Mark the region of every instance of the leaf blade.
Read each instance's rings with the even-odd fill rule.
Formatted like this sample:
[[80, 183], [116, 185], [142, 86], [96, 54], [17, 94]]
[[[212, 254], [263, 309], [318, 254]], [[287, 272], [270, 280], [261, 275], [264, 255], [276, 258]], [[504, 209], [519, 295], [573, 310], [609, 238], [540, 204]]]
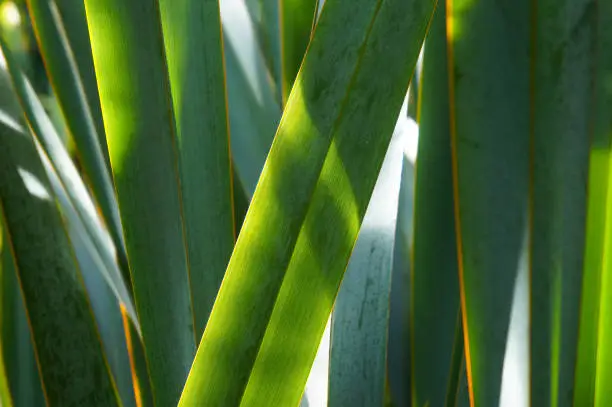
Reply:
[[234, 224], [232, 180], [232, 169], [230, 163], [229, 136], [220, 14], [218, 1], [185, 1], [161, 0], [160, 6], [177, 128], [178, 147], [180, 158], [180, 182], [190, 274], [190, 283], [197, 341], [201, 338], [234, 245]]
[[386, 364], [391, 282], [391, 276], [402, 171], [404, 143], [403, 133], [396, 128], [364, 217], [363, 222], [335, 303], [332, 315], [332, 333], [330, 355], [329, 406], [364, 405], [382, 405], [385, 392]]
[[[293, 90], [229, 265], [191, 372], [181, 398], [180, 406], [196, 402], [207, 404], [254, 405], [261, 403], [294, 404], [298, 401], [316, 350], [317, 339], [322, 335], [333, 301], [379, 169], [408, 84], [410, 71], [416, 60], [434, 5], [431, 1], [399, 2], [365, 1], [361, 7], [353, 7], [347, 2], [327, 3]], [[339, 225], [338, 213], [335, 205], [353, 182], [358, 191], [345, 208], [349, 224], [333, 235], [326, 255], [332, 258], [326, 268], [333, 271], [329, 281], [322, 278], [310, 279], [301, 273], [312, 269], [307, 235], [299, 235], [300, 230], [318, 229], [317, 224]], [[385, 52], [395, 47], [375, 47], [381, 37], [394, 38], [393, 44], [404, 51], [392, 73], [374, 87], [366, 78], [377, 68]], [[296, 349], [295, 356], [280, 366], [274, 349]], [[347, 133], [364, 128], [365, 124], [377, 127], [365, 133], [356, 146]], [[284, 328], [296, 322], [309, 336], [283, 335]], [[359, 155], [349, 169], [338, 168], [344, 155], [354, 152]], [[335, 23], [340, 16], [350, 19], [349, 33], [344, 36], [344, 25]], [[312, 306], [308, 318], [300, 310], [305, 302]], [[364, 47], [370, 27], [375, 39]], [[337, 196], [329, 191], [332, 184], [341, 187]], [[408, 18], [403, 7], [410, 7], [415, 12]], [[376, 104], [380, 97], [388, 101], [389, 105]], [[301, 151], [299, 144], [308, 146], [307, 154]], [[362, 69], [355, 69], [362, 57]], [[302, 293], [295, 291], [306, 283]], [[284, 383], [281, 388], [273, 383]], [[314, 292], [322, 295], [312, 298]]]
[[117, 192], [136, 304], [143, 336], [144, 349], [151, 380], [154, 403], [163, 406], [176, 404], [193, 358], [195, 347], [195, 330], [189, 286], [189, 275], [183, 224], [176, 131], [162, 32], [160, 12], [156, 1], [87, 0], [85, 4], [110, 158]]

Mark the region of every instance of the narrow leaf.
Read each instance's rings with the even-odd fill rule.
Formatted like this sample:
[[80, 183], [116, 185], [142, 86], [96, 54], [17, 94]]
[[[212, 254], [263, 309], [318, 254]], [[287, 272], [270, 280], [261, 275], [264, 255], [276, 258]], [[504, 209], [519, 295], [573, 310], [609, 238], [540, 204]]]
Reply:
[[[247, 215], [181, 399], [180, 405], [294, 405], [298, 403], [349, 257], [386, 151], [435, 3], [428, 0], [393, 0], [381, 2], [363, 0], [358, 8], [350, 1], [337, 1], [326, 5], [290, 97]], [[384, 66], [386, 72], [375, 81], [370, 80]]]
[[236, 181], [245, 192], [248, 199], [252, 197], [273, 139], [281, 114], [279, 102], [275, 98], [263, 56], [258, 50], [255, 28], [249, 17], [245, 4], [240, 0], [222, 0], [221, 5], [221, 14], [223, 26], [224, 52], [226, 65], [227, 91], [232, 153], [233, 160], [238, 177]]
[[[28, 8], [48, 76], [63, 112], [63, 116], [75, 142], [85, 176], [90, 182], [93, 191], [116, 247], [121, 264], [126, 265], [123, 238], [113, 183], [103, 151], [106, 146], [100, 144], [98, 133], [73, 52], [69, 43], [59, 10], [54, 0], [28, 0]], [[130, 284], [128, 268], [123, 266], [125, 283]]]
[[0, 221], [0, 289], [3, 295], [0, 298], [0, 405], [4, 407], [12, 407], [13, 403], [9, 383], [9, 379], [4, 358], [4, 336], [5, 330], [4, 326], [5, 322], [5, 315], [4, 286], [13, 279], [7, 278], [7, 273], [14, 273], [13, 269], [6, 266], [4, 259], [9, 258], [8, 249], [5, 244], [6, 238], [1, 218]]
[[85, 93], [89, 107], [106, 165], [107, 165], [110, 172], [110, 160], [109, 156], [100, 104], [99, 95], [95, 73], [86, 16], [84, 1], [62, 0], [54, 0], [60, 15], [66, 37], [72, 51], [73, 56], [77, 66], [81, 84]]
[[0, 201], [7, 232], [27, 310], [47, 404], [51, 406], [74, 406], [78, 405], [105, 406], [120, 405], [115, 387], [106, 362], [80, 273], [76, 265], [72, 249], [33, 141], [29, 136], [2, 122], [0, 128]]
[[[262, 53], [267, 69], [270, 73], [271, 79], [273, 83], [274, 95], [277, 104], [281, 105], [283, 98], [281, 86], [282, 81], [281, 77], [282, 73], [281, 34], [281, 0], [270, 1], [268, 0], [244, 0], [255, 28], [257, 43]], [[222, 0], [222, 3], [239, 3], [239, 1], [233, 0]]]
[[527, 244], [530, 128], [529, 103], [530, 2], [526, 0], [475, 1], [469, 0], [448, 0], [447, 16], [452, 154], [461, 299], [464, 322], [466, 361], [472, 406], [491, 406], [500, 404], [502, 376], [508, 339], [514, 287], [520, 271], [527, 268], [527, 256], [521, 256]]
[[282, 106], [285, 106], [292, 87], [311, 37], [312, 32], [317, 10], [317, 0], [279, 0], [280, 20], [279, 28], [280, 30], [281, 80]]
[[586, 239], [580, 310], [580, 325], [573, 405], [592, 405], [603, 407], [612, 403], [610, 388], [612, 384], [612, 371], [609, 365], [612, 361], [612, 347], [609, 343], [612, 337], [610, 328], [611, 306], [611, 289], [612, 265], [611, 261], [612, 235], [612, 60], [612, 44], [612, 10], [610, 2], [597, 2], [590, 18], [594, 17], [597, 37], [595, 94], [591, 127], [591, 145], [589, 163], [588, 200]]
[[45, 402], [39, 373], [35, 358], [33, 345], [21, 291], [18, 282], [6, 231], [4, 230], [2, 247], [0, 251], [0, 265], [2, 276], [1, 286], [0, 321], [1, 352], [3, 357], [6, 375], [13, 403], [17, 406], [42, 406]]
[[[535, 0], [533, 22], [534, 47], [531, 51], [532, 64], [531, 81], [532, 158], [531, 225], [531, 369], [531, 406], [572, 406], [580, 311], [580, 300], [584, 258], [584, 245], [586, 224], [588, 165], [592, 112], [595, 48], [595, 3], [590, 1]], [[577, 405], [593, 405], [583, 399]]]
[[460, 306], [453, 195], [447, 59], [446, 8], [444, 2], [439, 2], [425, 46], [421, 82], [421, 95], [419, 103], [419, 139], [416, 172], [412, 284], [411, 289], [412, 379], [412, 404], [416, 406], [443, 406], [447, 395], [447, 387], [453, 376], [451, 366], [458, 353], [463, 354], [462, 339], [460, 349], [455, 344], [458, 339], [455, 334]]
[[[390, 398], [393, 406], [400, 407], [409, 406], [411, 398], [410, 380], [411, 370], [410, 328], [411, 262], [411, 253], [414, 205], [414, 182], [415, 174], [414, 163], [405, 154], [403, 161], [402, 177], [398, 210], [398, 215], [394, 248], [394, 259], [391, 284], [389, 325], [388, 352], [387, 365]], [[413, 136], [418, 138], [418, 127], [413, 122], [410, 130]]]
[[64, 208], [70, 215], [80, 219], [74, 221], [81, 223], [92, 242], [105, 266], [101, 271], [105, 273], [105, 278], [121, 302], [125, 303], [131, 317], [138, 324], [130, 294], [116, 261], [116, 249], [103, 226], [87, 188], [58, 135], [35, 92], [27, 79], [16, 65], [11, 53], [3, 46], [6, 57], [6, 62], [17, 97], [29, 126], [35, 136], [35, 144], [41, 155], [45, 165], [53, 167], [50, 181], [58, 193], [61, 202], [65, 202]]
[[388, 150], [364, 217], [360, 231], [336, 300], [332, 317], [332, 328], [328, 406], [378, 406], [383, 404], [385, 390], [387, 345], [389, 321], [390, 294], [394, 247], [405, 140], [402, 132], [396, 130]]
[[232, 178], [229, 150], [229, 137], [220, 15], [218, 1], [183, 0], [161, 0], [160, 5], [177, 129], [184, 221], [190, 271], [190, 282], [197, 341], [201, 337], [220, 285], [234, 245], [234, 224]]
[[136, 306], [142, 331], [145, 354], [150, 375], [154, 401], [157, 406], [168, 406], [176, 404], [192, 361], [195, 349], [195, 330], [189, 286], [189, 271], [184, 236], [176, 130], [162, 35], [162, 25], [158, 2], [154, 0], [86, 0], [85, 3], [107, 139], [124, 231]]

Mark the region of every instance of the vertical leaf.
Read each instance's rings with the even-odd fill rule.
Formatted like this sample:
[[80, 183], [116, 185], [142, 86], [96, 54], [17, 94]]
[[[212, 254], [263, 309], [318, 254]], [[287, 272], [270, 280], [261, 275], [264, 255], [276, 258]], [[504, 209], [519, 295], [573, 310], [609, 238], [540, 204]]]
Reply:
[[[412, 358], [410, 346], [410, 329], [411, 277], [411, 249], [413, 234], [414, 194], [414, 180], [415, 176], [414, 163], [405, 155], [403, 161], [402, 177], [398, 210], [398, 215], [394, 248], [394, 258], [390, 297], [388, 352], [387, 362], [388, 378], [391, 402], [394, 407], [402, 407], [409, 406], [411, 401], [411, 390], [410, 386]], [[419, 132], [415, 122], [413, 128], [414, 134]], [[418, 137], [417, 133], [413, 136]]]
[[612, 382], [612, 372], [608, 366], [612, 360], [610, 341], [610, 323], [611, 309], [610, 276], [612, 276], [611, 250], [612, 244], [612, 159], [612, 54], [610, 50], [612, 46], [612, 10], [610, 2], [597, 1], [594, 13], [597, 39], [594, 117], [590, 129], [592, 131], [589, 163], [588, 202], [586, 236], [580, 312], [580, 325], [573, 405], [594, 405], [600, 407], [606, 406], [612, 402], [609, 392]]
[[[7, 329], [5, 329], [6, 317], [8, 314], [5, 309], [7, 304], [5, 296], [9, 290], [5, 290], [5, 287], [15, 280], [7, 275], [14, 272], [12, 267], [8, 267], [10, 256], [8, 252], [8, 247], [5, 247], [7, 238], [4, 231], [4, 227], [0, 218], [0, 289], [2, 294], [0, 297], [0, 405], [7, 407], [12, 407], [13, 405], [6, 364], [4, 359], [5, 349], [7, 349], [4, 345]], [[11, 284], [12, 289], [18, 288]], [[17, 349], [11, 349], [14, 353]]]
[[396, 131], [390, 145], [364, 217], [360, 231], [335, 303], [332, 318], [332, 328], [329, 387], [329, 406], [377, 406], [383, 403], [385, 391], [387, 344], [389, 317], [391, 278], [401, 179], [405, 136], [401, 131]]
[[[557, 1], [553, 0], [533, 0], [534, 43], [531, 52], [531, 105], [532, 135], [531, 248], [531, 404], [535, 406], [572, 406], [576, 356], [582, 274], [584, 260], [584, 243], [586, 224], [586, 201], [589, 147], [592, 117], [593, 80], [595, 49], [595, 2], [588, 0]], [[583, 399], [578, 405], [593, 405]]]
[[457, 339], [455, 334], [459, 312], [459, 289], [453, 196], [448, 80], [446, 32], [446, 5], [439, 2], [425, 46], [419, 105], [419, 139], [416, 174], [412, 284], [411, 288], [412, 352], [412, 404], [416, 406], [443, 406], [446, 399], [448, 382], [453, 379], [451, 365], [458, 352], [462, 355], [463, 345], [458, 350], [454, 343]]
[[234, 245], [234, 233], [232, 175], [229, 151], [229, 136], [220, 15], [218, 1], [183, 0], [161, 0], [160, 5], [177, 129], [184, 221], [189, 260], [191, 289], [197, 341], [201, 337]]
[[182, 207], [179, 180], [179, 161], [169, 80], [166, 65], [160, 13], [157, 2], [153, 0], [85, 0], [86, 9], [107, 139], [124, 231], [136, 305], [142, 330], [144, 347], [151, 380], [154, 403], [159, 406], [167, 406], [176, 404], [193, 358], [195, 347], [195, 332], [190, 295], [188, 266], [184, 236]]
[[450, 109], [454, 191], [461, 297], [468, 378], [473, 406], [499, 405], [502, 377], [513, 296], [513, 290], [519, 271], [526, 268], [522, 254], [526, 237], [529, 173], [529, 97], [530, 5], [528, 0], [473, 1], [469, 0], [448, 0], [447, 5]]

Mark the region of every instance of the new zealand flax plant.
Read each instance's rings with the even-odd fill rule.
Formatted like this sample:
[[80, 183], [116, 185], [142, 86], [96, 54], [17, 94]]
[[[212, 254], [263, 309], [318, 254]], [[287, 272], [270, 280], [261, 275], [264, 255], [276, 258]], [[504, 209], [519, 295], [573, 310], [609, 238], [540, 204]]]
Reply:
[[[0, 0], [0, 215], [0, 406], [307, 406], [499, 406], [612, 406], [612, 2], [599, 0], [219, 0]], [[304, 390], [330, 315], [331, 335], [323, 388], [317, 400]], [[408, 153], [417, 128], [419, 141], [415, 164]]]

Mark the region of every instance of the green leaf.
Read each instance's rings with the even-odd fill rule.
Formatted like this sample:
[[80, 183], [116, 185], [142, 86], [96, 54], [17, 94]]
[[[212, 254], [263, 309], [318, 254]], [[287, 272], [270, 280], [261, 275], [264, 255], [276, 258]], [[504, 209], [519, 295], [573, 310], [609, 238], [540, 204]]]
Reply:
[[107, 147], [101, 145], [96, 126], [79, 72], [79, 68], [69, 43], [59, 10], [54, 0], [28, 0], [28, 7], [40, 49], [50, 81], [60, 104], [65, 120], [75, 142], [85, 176], [90, 182], [93, 191], [116, 247], [125, 280], [128, 285], [130, 284], [125, 255], [123, 238], [113, 183], [103, 151]]
[[[595, 60], [595, 25], [596, 13], [595, 2], [576, 1], [538, 0], [533, 12], [534, 43], [531, 52], [531, 111], [532, 129], [531, 254], [531, 406], [574, 406], [573, 396], [580, 312], [581, 283], [583, 275], [587, 201], [587, 190], [590, 135], [592, 131], [593, 67]], [[585, 399], [580, 398], [576, 405], [594, 405]]]
[[[134, 396], [132, 388], [132, 378], [129, 371], [129, 363], [121, 315], [120, 306], [129, 309], [132, 320], [136, 320], [135, 313], [131, 302], [121, 305], [118, 300], [123, 296], [127, 296], [127, 292], [117, 293], [117, 289], [121, 289], [120, 282], [112, 281], [112, 274], [107, 271], [105, 263], [94, 244], [87, 234], [86, 230], [52, 166], [44, 153], [40, 153], [51, 186], [59, 204], [75, 253], [92, 308], [105, 352], [122, 401], [124, 406], [134, 406]], [[118, 278], [118, 266], [114, 262], [115, 274]]]
[[130, 362], [130, 371], [132, 375], [132, 381], [135, 401], [137, 407], [143, 407], [154, 406], [151, 385], [146, 363], [143, 344], [132, 320], [128, 316], [123, 306], [121, 309], [123, 325]]
[[[612, 266], [609, 264], [612, 244], [609, 239], [612, 235], [612, 215], [611, 210], [612, 196], [608, 195], [605, 205], [608, 212], [605, 218], [606, 239], [605, 246], [601, 247], [604, 251], [604, 268], [602, 268], [601, 296], [602, 302], [599, 314], [599, 330], [597, 364], [597, 371], [595, 405], [599, 407], [604, 407], [612, 404], [612, 395], [610, 391], [612, 384]], [[608, 2], [597, 2], [599, 8], [596, 12], [598, 34], [599, 78], [597, 94], [599, 103], [597, 107], [596, 138], [602, 137], [610, 142], [612, 138], [612, 52], [612, 4]], [[612, 168], [608, 167], [608, 185], [606, 189], [608, 194], [612, 193], [611, 176]], [[602, 218], [593, 220], [597, 222], [604, 222]], [[610, 154], [610, 143], [606, 153]], [[595, 146], [593, 152], [601, 146]], [[592, 176], [597, 180], [597, 175]], [[612, 160], [607, 162], [612, 164]]]
[[183, 215], [179, 177], [179, 154], [169, 81], [166, 65], [160, 13], [157, 0], [85, 0], [86, 9], [107, 140], [118, 198], [133, 286], [135, 301], [143, 336], [143, 341], [155, 404], [161, 406], [173, 405], [177, 402], [195, 352], [195, 330], [189, 284], [189, 273], [183, 225]]
[[[425, 46], [421, 82], [419, 108], [419, 138], [416, 171], [414, 226], [412, 283], [410, 296], [411, 300], [412, 392], [412, 406], [438, 406], [451, 405], [447, 388], [453, 377], [451, 366], [458, 353], [463, 354], [462, 337], [460, 349], [455, 344], [458, 339], [455, 334], [460, 307], [453, 195], [447, 54], [445, 2], [439, 2]], [[463, 332], [459, 326], [459, 336]]]
[[588, 202], [585, 251], [580, 310], [580, 325], [574, 389], [573, 405], [593, 405], [602, 407], [611, 404], [610, 387], [612, 380], [612, 371], [609, 365], [612, 360], [610, 318], [612, 314], [611, 287], [612, 266], [610, 257], [612, 244], [612, 159], [612, 55], [610, 51], [612, 44], [612, 10], [610, 2], [597, 2], [590, 18], [595, 17], [595, 23], [597, 39], [596, 61], [593, 115], [590, 125], [591, 137], [591, 145], [589, 163]]
[[60, 15], [66, 37], [72, 51], [72, 55], [76, 64], [81, 83], [86, 96], [90, 112], [94, 122], [101, 149], [104, 156], [104, 160], [110, 172], [110, 161], [106, 139], [95, 73], [87, 23], [84, 1], [62, 0], [54, 0]]
[[254, 28], [243, 1], [238, 0], [225, 0], [220, 3], [224, 36], [224, 53], [226, 65], [228, 105], [231, 136], [232, 157], [238, 177], [237, 182], [244, 190], [248, 198], [252, 197], [269, 150], [281, 115], [280, 105], [275, 99], [263, 56], [258, 50]]
[[[80, 273], [76, 265], [72, 249], [33, 141], [30, 137], [3, 121], [0, 125], [0, 198], [4, 220], [26, 306], [47, 404], [53, 406], [97, 405], [102, 406], [120, 405], [115, 387], [106, 362]], [[6, 58], [10, 59], [2, 40]]]
[[377, 406], [383, 403], [385, 391], [387, 344], [389, 321], [390, 295], [394, 247], [405, 140], [401, 131], [396, 131], [390, 145], [365, 214], [361, 228], [335, 303], [332, 315], [332, 331], [330, 357], [329, 397], [328, 406], [339, 406], [360, 405]]
[[[0, 304], [0, 405], [7, 407], [12, 407], [13, 405], [6, 365], [4, 360], [5, 348], [4, 344], [5, 338], [5, 334], [8, 330], [5, 329], [7, 312], [5, 311], [6, 303], [4, 296], [7, 291], [4, 287], [14, 281], [14, 277], [6, 275], [9, 273], [14, 273], [13, 267], [8, 267], [8, 260], [10, 260], [10, 255], [5, 243], [6, 237], [4, 232], [4, 228], [0, 216], [0, 289], [2, 293]], [[19, 290], [15, 283], [11, 288]]]
[[[244, 0], [249, 12], [250, 18], [254, 26], [257, 42], [263, 56], [267, 69], [270, 73], [271, 80], [274, 91], [275, 102], [279, 105], [282, 103], [283, 98], [281, 86], [282, 65], [281, 42], [281, 0], [272, 1], [266, 0]], [[223, 0], [222, 3], [234, 4], [238, 5], [241, 1], [231, 0]]]
[[[387, 366], [390, 395], [392, 405], [396, 407], [409, 406], [411, 398], [411, 389], [409, 383], [411, 379], [411, 366], [410, 331], [411, 259], [413, 230], [414, 194], [414, 182], [415, 176], [414, 163], [404, 154], [398, 211], [398, 215], [394, 248], [394, 259], [391, 285]], [[419, 131], [415, 122], [412, 131]], [[407, 110], [407, 104], [404, 104], [403, 111]], [[417, 133], [410, 135], [419, 137]]]
[[317, 0], [279, 0], [280, 36], [281, 74], [280, 83], [282, 98], [282, 106], [285, 106], [304, 56], [313, 31], [317, 8]]
[[[38, 369], [36, 363], [32, 341], [21, 291], [19, 286], [6, 232], [4, 228], [1, 232], [0, 263], [1, 280], [0, 311], [0, 334], [1, 342], [0, 347], [11, 396], [15, 406], [39, 406], [45, 403]], [[6, 78], [0, 79], [4, 97], [8, 96], [15, 97], [9, 89], [5, 88], [6, 84]], [[5, 99], [0, 104], [2, 113], [7, 113]], [[0, 229], [3, 228], [2, 220], [0, 215]], [[3, 404], [7, 400], [2, 400]]]
[[530, 132], [530, 80], [529, 76], [530, 24], [530, 5], [528, 1], [501, 0], [495, 1], [452, 0], [447, 3], [447, 14], [451, 132], [454, 179], [455, 207], [461, 298], [464, 322], [467, 372], [472, 406], [491, 406], [499, 404], [513, 297], [513, 288], [521, 270], [527, 271], [527, 256], [521, 256], [527, 244]]
[[[357, 234], [379, 170], [435, 4], [428, 0], [361, 1], [357, 8], [353, 1], [327, 3], [290, 97], [247, 215], [181, 399], [180, 405], [294, 405], [298, 403]], [[384, 67], [385, 75], [376, 74]]]
[[82, 224], [104, 264], [104, 268], [99, 269], [105, 274], [106, 280], [117, 296], [119, 300], [125, 304], [130, 316], [138, 327], [138, 322], [130, 294], [121, 275], [116, 259], [116, 250], [98, 216], [96, 209], [85, 185], [76, 168], [32, 87], [18, 67], [7, 49], [3, 47], [6, 57], [6, 62], [16, 94], [28, 124], [35, 136], [35, 144], [46, 166], [51, 166], [54, 170], [50, 172], [51, 182], [60, 195], [60, 201], [69, 203], [76, 211], [64, 205], [64, 215], [80, 218], [74, 221]]
[[114, 294], [104, 280], [99, 270], [103, 265], [91, 254], [96, 252], [87, 247], [87, 240], [78, 239], [83, 231], [76, 231], [73, 225], [68, 224], [68, 233], [73, 243], [76, 256], [83, 278], [105, 353], [119, 393], [124, 407], [131, 407], [136, 406], [133, 389], [129, 361], [119, 303]]
[[218, 1], [182, 0], [160, 0], [160, 6], [177, 129], [184, 220], [190, 272], [190, 282], [197, 341], [201, 338], [234, 245], [234, 224], [232, 178], [229, 150], [229, 135], [222, 46], [222, 36]]
[[45, 401], [38, 368], [36, 363], [32, 339], [22, 296], [16, 276], [12, 257], [5, 237], [5, 244], [2, 254], [2, 305], [1, 324], [2, 352], [12, 399], [15, 406], [43, 406]]

